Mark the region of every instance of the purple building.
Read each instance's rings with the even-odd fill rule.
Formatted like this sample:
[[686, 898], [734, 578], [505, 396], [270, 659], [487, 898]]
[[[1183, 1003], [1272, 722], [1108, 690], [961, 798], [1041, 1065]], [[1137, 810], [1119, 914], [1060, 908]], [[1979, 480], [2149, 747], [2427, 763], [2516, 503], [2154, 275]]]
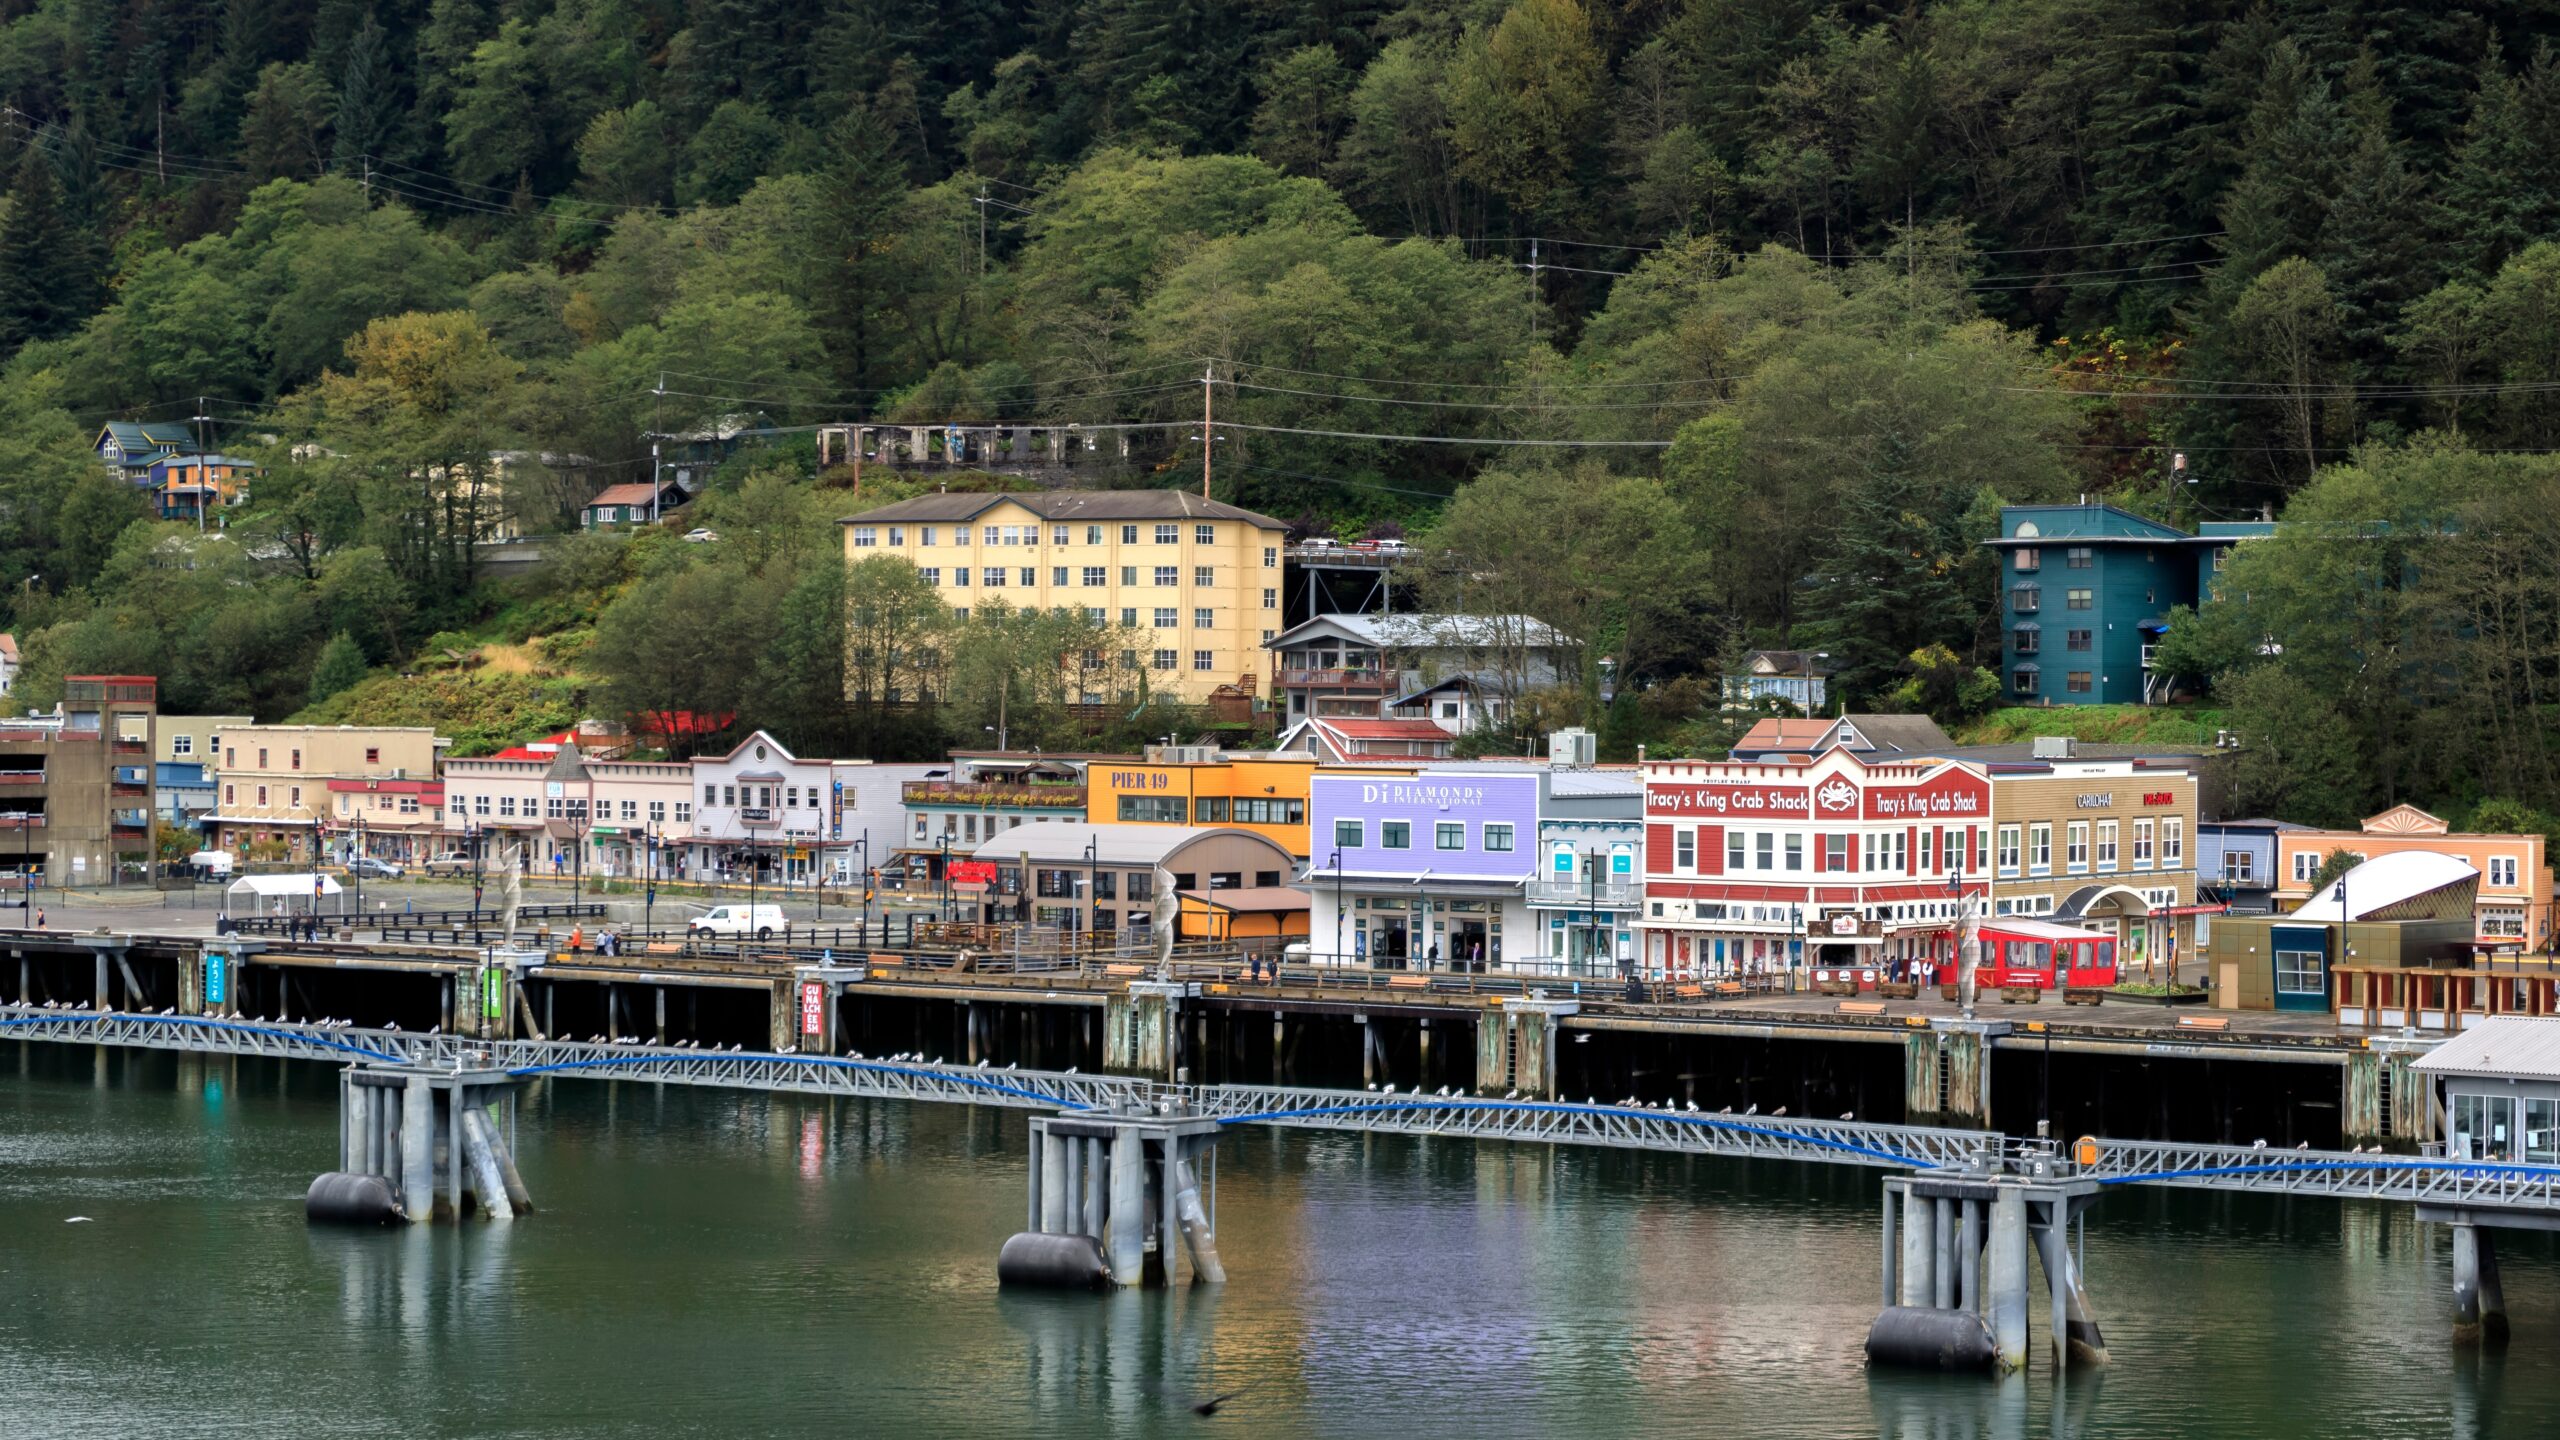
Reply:
[[1343, 954], [1390, 966], [1443, 969], [1500, 964], [1508, 952], [1533, 953], [1535, 936], [1526, 903], [1527, 883], [1535, 871], [1543, 774], [1437, 769], [1410, 776], [1316, 775], [1310, 782], [1310, 948], [1318, 954]]

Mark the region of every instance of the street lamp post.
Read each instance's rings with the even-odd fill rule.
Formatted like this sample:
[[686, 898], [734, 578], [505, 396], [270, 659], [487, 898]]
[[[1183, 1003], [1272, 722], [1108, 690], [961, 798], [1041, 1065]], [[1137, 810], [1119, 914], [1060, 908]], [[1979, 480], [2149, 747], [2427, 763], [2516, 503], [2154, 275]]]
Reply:
[[644, 935], [654, 935], [653, 921], [654, 899], [657, 880], [657, 864], [656, 857], [658, 840], [654, 833], [654, 822], [644, 822], [642, 860], [644, 875]]
[[1098, 835], [1089, 839], [1084, 851], [1087, 864], [1084, 905], [1081, 909], [1070, 907], [1070, 917], [1079, 917], [1078, 939], [1091, 932], [1090, 911], [1099, 898], [1094, 894], [1098, 872]]
[[857, 891], [858, 914], [857, 929], [857, 943], [861, 943], [861, 932], [867, 929], [870, 894], [870, 872], [868, 864], [868, 833], [853, 840], [851, 849], [856, 857], [854, 875]]
[[942, 918], [947, 924], [952, 918], [952, 885], [950, 871], [950, 835], [947, 830], [940, 838], [941, 867], [940, 872]]
[[1813, 718], [1817, 716], [1821, 707], [1816, 705], [1814, 697], [1814, 669], [1816, 661], [1826, 661], [1830, 658], [1827, 652], [1806, 652], [1805, 665], [1804, 713], [1807, 718]]

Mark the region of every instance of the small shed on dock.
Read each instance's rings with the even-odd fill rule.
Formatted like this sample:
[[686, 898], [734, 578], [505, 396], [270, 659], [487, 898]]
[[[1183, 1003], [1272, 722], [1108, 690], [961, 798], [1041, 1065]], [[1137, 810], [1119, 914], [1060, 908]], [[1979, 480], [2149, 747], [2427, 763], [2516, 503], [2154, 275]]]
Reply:
[[2560, 1165], [2560, 1017], [2491, 1016], [2478, 1022], [2416, 1061], [2412, 1067], [2436, 1090], [2446, 1118], [2447, 1152], [2450, 1158]]

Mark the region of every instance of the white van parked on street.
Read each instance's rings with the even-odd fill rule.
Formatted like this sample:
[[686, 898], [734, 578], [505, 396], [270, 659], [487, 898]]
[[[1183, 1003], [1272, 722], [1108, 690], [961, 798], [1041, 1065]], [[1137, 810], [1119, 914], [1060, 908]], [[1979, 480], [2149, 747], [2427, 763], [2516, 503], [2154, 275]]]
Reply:
[[777, 934], [787, 934], [789, 924], [781, 906], [772, 904], [725, 904], [712, 907], [704, 913], [687, 921], [687, 930], [690, 935], [743, 937], [751, 935], [758, 939], [768, 939]]

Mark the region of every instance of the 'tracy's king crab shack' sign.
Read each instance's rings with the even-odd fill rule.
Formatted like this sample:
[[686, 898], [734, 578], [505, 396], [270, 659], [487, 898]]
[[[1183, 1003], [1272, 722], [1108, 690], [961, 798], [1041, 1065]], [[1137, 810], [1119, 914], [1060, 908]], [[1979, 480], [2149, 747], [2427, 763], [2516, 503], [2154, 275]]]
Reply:
[[1989, 778], [1962, 765], [1944, 765], [1917, 777], [1901, 766], [1879, 775], [1854, 764], [1810, 782], [1786, 783], [1650, 780], [1645, 790], [1648, 815], [1749, 819], [1880, 820], [1923, 822], [1988, 818], [1991, 806]]

